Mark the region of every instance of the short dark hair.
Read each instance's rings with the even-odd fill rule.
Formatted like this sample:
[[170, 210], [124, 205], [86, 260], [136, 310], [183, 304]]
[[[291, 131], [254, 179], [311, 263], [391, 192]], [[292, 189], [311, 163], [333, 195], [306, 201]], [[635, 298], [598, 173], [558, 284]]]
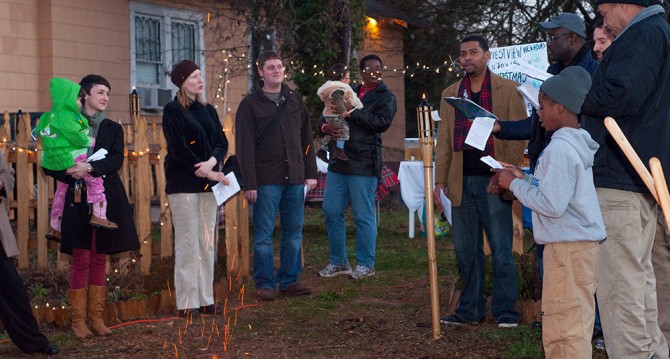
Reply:
[[488, 42], [483, 36], [474, 34], [473, 35], [469, 35], [464, 38], [460, 41], [460, 45], [466, 42], [474, 42], [474, 41], [478, 42], [480, 46], [484, 52], [489, 51], [489, 46]]
[[263, 52], [258, 56], [256, 63], [259, 69], [263, 69], [265, 62], [276, 59], [278, 60], [282, 60], [280, 56], [276, 51], [272, 50], [268, 50]]
[[334, 81], [339, 81], [343, 79], [348, 71], [348, 67], [344, 64], [340, 63], [335, 63], [337, 64], [332, 65], [326, 72], [325, 76], [327, 80]]
[[599, 28], [604, 29], [604, 20], [602, 18], [598, 18], [595, 23], [594, 26], [594, 28]]
[[99, 75], [94, 74], [90, 74], [82, 78], [79, 84], [81, 88], [85, 93], [90, 95], [91, 88], [95, 85], [102, 85], [106, 86], [111, 91], [111, 86], [107, 79]]
[[375, 60], [379, 61], [383, 69], [383, 64], [381, 58], [378, 56], [374, 54], [364, 56], [360, 61], [359, 66], [360, 71], [365, 69], [365, 63], [369, 60]]

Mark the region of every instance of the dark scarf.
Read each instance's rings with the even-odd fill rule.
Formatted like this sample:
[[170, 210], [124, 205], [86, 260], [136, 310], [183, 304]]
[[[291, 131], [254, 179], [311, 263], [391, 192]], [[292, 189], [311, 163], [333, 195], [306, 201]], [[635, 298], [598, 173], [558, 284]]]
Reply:
[[[455, 152], [461, 152], [464, 150], [473, 149], [473, 147], [464, 143], [468, 133], [473, 123], [463, 115], [460, 111], [455, 110], [454, 139], [453, 143]], [[489, 112], [492, 112], [492, 101], [491, 78], [490, 70], [487, 70], [480, 92], [478, 104]], [[463, 97], [470, 98], [472, 93], [470, 85], [470, 76], [465, 76], [460, 85], [458, 90], [457, 97]], [[493, 136], [489, 136], [483, 155], [487, 155], [494, 156], [494, 141]]]

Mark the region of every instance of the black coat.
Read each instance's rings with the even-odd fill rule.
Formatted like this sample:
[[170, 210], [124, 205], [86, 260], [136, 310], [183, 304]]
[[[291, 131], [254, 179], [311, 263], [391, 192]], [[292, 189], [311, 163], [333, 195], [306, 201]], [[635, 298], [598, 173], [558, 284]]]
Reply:
[[[345, 143], [344, 149], [349, 161], [343, 161], [331, 155], [328, 170], [342, 175], [381, 176], [382, 160], [381, 148], [382, 144], [381, 133], [385, 132], [390, 127], [397, 110], [395, 95], [382, 82], [377, 88], [365, 94], [361, 100], [364, 105], [363, 109], [352, 111], [347, 121], [350, 131], [350, 138]], [[360, 85], [353, 90], [358, 93], [360, 89]], [[320, 129], [323, 122], [319, 125]]]
[[613, 117], [643, 162], [648, 165], [650, 157], [659, 157], [666, 174], [670, 171], [670, 147], [666, 142], [670, 135], [670, 27], [663, 17], [657, 14], [653, 14], [627, 27], [605, 52], [602, 60], [593, 78], [593, 82], [582, 108], [582, 128], [588, 131], [600, 147], [596, 153], [593, 169], [595, 187], [609, 188], [642, 193], [649, 192], [642, 180], [606, 128], [603, 119], [607, 116]]
[[215, 170], [222, 161], [228, 149], [228, 143], [223, 131], [218, 115], [214, 107], [209, 104], [203, 105], [195, 100], [188, 109], [183, 108], [176, 99], [165, 106], [163, 116], [163, 129], [166, 139], [168, 152], [165, 159], [166, 194], [179, 193], [191, 193], [210, 192], [216, 182], [196, 176], [194, 165], [201, 162], [207, 161], [213, 156], [216, 160]]
[[[124, 135], [122, 126], [106, 118], [101, 122], [96, 139], [95, 151], [104, 148], [108, 151], [105, 159], [91, 162], [94, 170], [91, 174], [95, 177], [104, 176], [104, 189], [108, 204], [106, 216], [120, 227], [116, 230], [96, 229], [96, 249], [98, 253], [112, 254], [122, 252], [139, 250], [140, 247], [133, 219], [133, 214], [122, 183], [118, 175], [118, 171], [122, 166], [124, 159]], [[74, 185], [76, 180], [65, 174], [65, 171], [51, 171], [43, 168], [45, 173], [60, 181], [68, 184], [61, 226], [61, 252], [71, 254], [73, 248], [91, 249], [92, 227], [88, 224], [91, 216], [90, 207], [86, 200], [86, 192], [82, 191], [81, 203], [74, 203]], [[85, 186], [83, 179], [81, 183]]]

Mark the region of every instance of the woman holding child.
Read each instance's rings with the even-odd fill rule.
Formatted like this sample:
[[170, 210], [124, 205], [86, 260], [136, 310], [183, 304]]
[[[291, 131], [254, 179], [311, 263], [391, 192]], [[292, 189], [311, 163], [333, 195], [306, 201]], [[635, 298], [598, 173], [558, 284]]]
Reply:
[[[112, 331], [104, 324], [103, 317], [106, 290], [106, 255], [140, 249], [139, 243], [134, 225], [132, 212], [122, 183], [117, 173], [124, 161], [124, 139], [122, 126], [106, 118], [105, 111], [108, 103], [111, 86], [104, 77], [97, 75], [86, 75], [79, 84], [83, 92], [81, 111], [90, 126], [90, 136], [95, 138], [95, 146], [89, 149], [88, 156], [102, 149], [108, 150], [105, 158], [89, 162], [78, 162], [73, 166], [63, 171], [53, 171], [45, 169], [45, 173], [68, 185], [62, 217], [60, 252], [72, 255], [68, 295], [72, 328], [78, 338], [88, 338], [97, 335], [109, 335]], [[91, 213], [86, 197], [85, 183], [81, 180], [89, 174], [94, 177], [103, 177], [104, 192], [108, 201], [107, 218], [118, 225], [118, 229], [94, 228], [89, 224]], [[86, 323], [87, 302], [87, 293], [91, 324], [90, 330]]]

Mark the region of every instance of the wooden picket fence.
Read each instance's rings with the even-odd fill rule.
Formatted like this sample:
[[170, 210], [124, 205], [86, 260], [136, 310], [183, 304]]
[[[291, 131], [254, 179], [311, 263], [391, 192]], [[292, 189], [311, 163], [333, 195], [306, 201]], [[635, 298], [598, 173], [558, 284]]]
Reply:
[[[125, 139], [125, 160], [119, 173], [134, 212], [135, 223], [141, 247], [138, 254], [120, 254], [114, 266], [125, 269], [129, 261], [139, 261], [142, 273], [149, 274], [153, 257], [173, 257], [174, 239], [170, 210], [165, 192], [164, 158], [168, 151], [160, 122], [154, 120], [149, 126], [145, 117], [137, 116], [132, 119], [132, 124], [124, 125]], [[54, 180], [44, 174], [40, 168], [41, 154], [41, 142], [33, 140], [29, 113], [19, 113], [12, 116], [6, 110], [3, 117], [4, 122], [0, 129], [0, 149], [16, 172], [16, 184], [14, 192], [8, 194], [10, 201], [10, 219], [15, 223], [17, 242], [19, 250], [18, 263], [19, 268], [28, 268], [35, 266], [40, 269], [47, 269], [49, 250], [55, 251], [57, 267], [65, 268], [69, 265], [69, 256], [60, 254], [57, 243], [49, 243], [45, 237], [49, 224], [49, 212], [55, 189]], [[248, 220], [247, 205], [243, 195], [238, 194], [225, 204], [225, 248], [228, 275], [243, 278], [249, 275]], [[152, 226], [151, 215], [151, 206], [160, 209], [160, 221]], [[151, 234], [160, 229], [160, 244], [156, 254]], [[232, 139], [232, 120], [228, 114], [224, 126], [228, 137]], [[31, 261], [31, 251], [37, 255]], [[230, 153], [235, 153], [233, 142]]]

